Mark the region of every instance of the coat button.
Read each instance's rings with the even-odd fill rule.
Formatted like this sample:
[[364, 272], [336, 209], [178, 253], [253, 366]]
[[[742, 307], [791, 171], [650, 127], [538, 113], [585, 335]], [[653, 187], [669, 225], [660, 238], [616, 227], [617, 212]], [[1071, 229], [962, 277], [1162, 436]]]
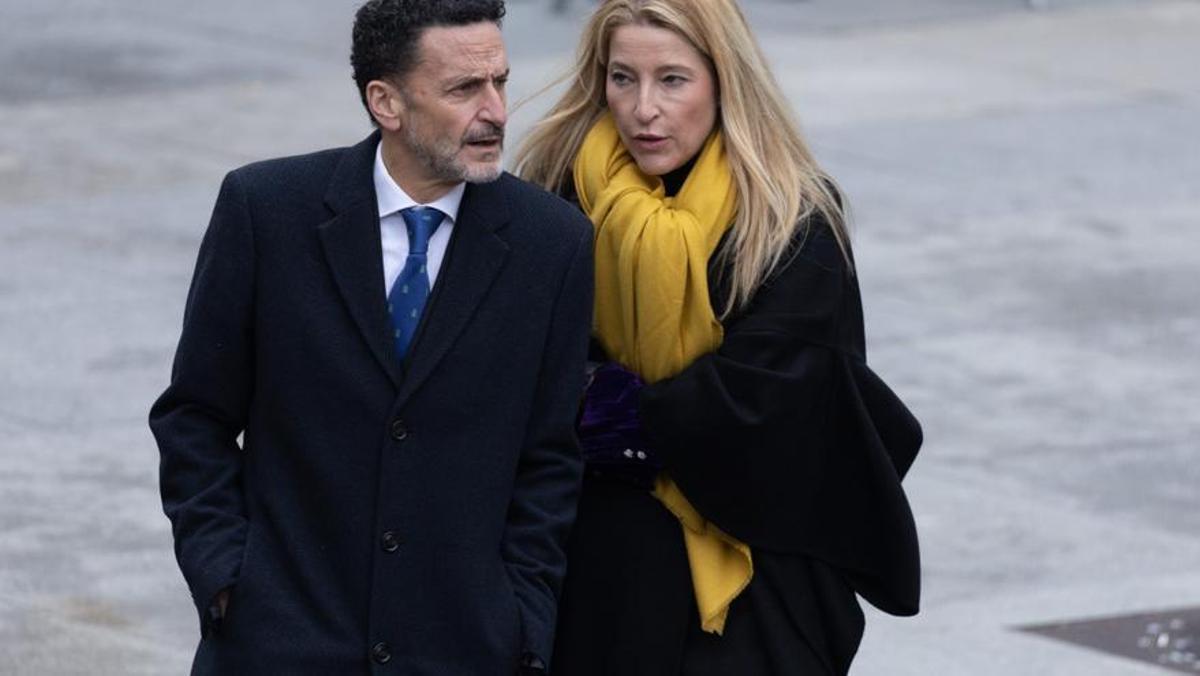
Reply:
[[402, 441], [408, 437], [408, 430], [403, 420], [396, 417], [391, 423], [390, 430], [392, 438], [397, 441]]
[[390, 648], [386, 642], [376, 642], [371, 650], [371, 657], [377, 664], [385, 664], [391, 660], [392, 656]]
[[381, 546], [384, 552], [391, 553], [396, 552], [400, 546], [400, 539], [394, 531], [385, 531], [381, 537]]

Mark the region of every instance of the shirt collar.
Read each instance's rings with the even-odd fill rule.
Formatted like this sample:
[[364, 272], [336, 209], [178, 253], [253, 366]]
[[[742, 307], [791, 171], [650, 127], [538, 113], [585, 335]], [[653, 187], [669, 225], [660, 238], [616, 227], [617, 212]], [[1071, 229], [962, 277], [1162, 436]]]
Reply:
[[[387, 170], [382, 157], [382, 141], [376, 149], [373, 177], [380, 219], [419, 204], [404, 191], [393, 179]], [[445, 214], [453, 223], [457, 218], [458, 211], [465, 191], [465, 183], [459, 183], [439, 198], [423, 206], [433, 207]]]

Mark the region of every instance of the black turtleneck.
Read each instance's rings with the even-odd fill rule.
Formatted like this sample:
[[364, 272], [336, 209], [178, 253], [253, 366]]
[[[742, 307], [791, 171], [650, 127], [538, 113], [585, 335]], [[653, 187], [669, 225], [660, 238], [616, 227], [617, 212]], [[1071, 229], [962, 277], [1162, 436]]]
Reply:
[[660, 177], [663, 183], [665, 190], [667, 196], [673, 196], [677, 194], [686, 180], [697, 160], [697, 156], [693, 156], [690, 160], [674, 170], [665, 174]]

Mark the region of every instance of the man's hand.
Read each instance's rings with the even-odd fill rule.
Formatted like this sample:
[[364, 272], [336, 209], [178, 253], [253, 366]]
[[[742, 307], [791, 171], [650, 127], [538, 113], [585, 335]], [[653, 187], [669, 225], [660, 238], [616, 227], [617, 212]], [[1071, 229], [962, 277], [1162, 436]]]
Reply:
[[206, 638], [220, 632], [222, 622], [226, 614], [232, 587], [228, 587], [219, 591], [213, 599], [207, 611], [208, 616], [202, 627], [202, 635]]
[[545, 664], [539, 657], [531, 653], [525, 653], [522, 657], [518, 671], [516, 676], [547, 676]]
[[213, 604], [216, 609], [219, 618], [224, 618], [228, 606], [231, 588], [225, 588], [218, 592]]

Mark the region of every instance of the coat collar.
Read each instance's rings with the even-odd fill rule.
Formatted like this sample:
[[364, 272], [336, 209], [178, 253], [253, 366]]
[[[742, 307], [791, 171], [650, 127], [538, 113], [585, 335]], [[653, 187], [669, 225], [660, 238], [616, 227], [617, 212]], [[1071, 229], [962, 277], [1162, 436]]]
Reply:
[[486, 184], [467, 185], [444, 264], [422, 316], [421, 325], [405, 363], [401, 364], [394, 350], [383, 279], [379, 215], [373, 180], [374, 155], [381, 136], [378, 130], [362, 142], [346, 150], [329, 183], [324, 200], [335, 215], [317, 227], [319, 236], [341, 296], [370, 350], [399, 391], [400, 403], [409, 398], [435, 369], [482, 302], [508, 256], [509, 247], [500, 234], [511, 218], [505, 187], [508, 177]]

